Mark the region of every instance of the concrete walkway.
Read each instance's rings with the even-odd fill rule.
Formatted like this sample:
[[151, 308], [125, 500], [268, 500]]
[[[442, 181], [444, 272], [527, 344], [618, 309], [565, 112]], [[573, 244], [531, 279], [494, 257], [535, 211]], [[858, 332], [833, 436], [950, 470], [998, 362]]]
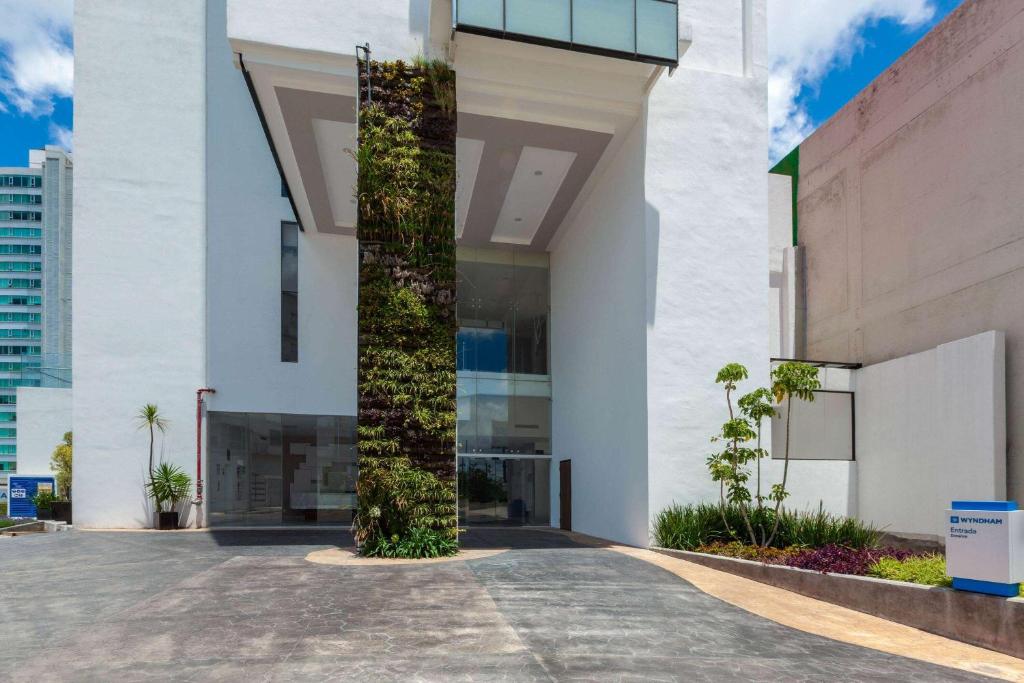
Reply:
[[776, 623], [709, 595], [675, 573], [627, 553], [581, 544], [555, 531], [471, 532], [464, 545], [475, 548], [512, 545], [506, 553], [479, 553], [472, 559], [422, 565], [317, 564], [304, 559], [309, 553], [347, 543], [341, 531], [131, 533], [70, 531], [66, 533], [0, 539], [0, 600], [6, 615], [0, 622], [0, 671], [19, 671], [19, 678], [62, 680], [417, 680], [960, 681], [990, 680], [974, 674], [832, 640]]

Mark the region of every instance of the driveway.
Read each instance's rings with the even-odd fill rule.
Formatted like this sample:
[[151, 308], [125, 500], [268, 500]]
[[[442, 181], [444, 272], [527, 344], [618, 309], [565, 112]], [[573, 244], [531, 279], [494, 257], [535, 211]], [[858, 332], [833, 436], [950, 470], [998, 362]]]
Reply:
[[610, 550], [578, 544], [562, 533], [542, 531], [470, 531], [463, 543], [470, 547], [513, 546], [506, 552], [478, 559], [423, 565], [379, 566], [314, 564], [303, 558], [312, 551], [348, 544], [342, 531], [292, 531], [171, 533], [75, 531], [0, 539], [0, 670], [23, 680], [241, 680], [248, 681], [337, 680], [441, 680], [934, 681], [991, 680], [826, 639], [768, 621], [711, 597], [664, 569]]

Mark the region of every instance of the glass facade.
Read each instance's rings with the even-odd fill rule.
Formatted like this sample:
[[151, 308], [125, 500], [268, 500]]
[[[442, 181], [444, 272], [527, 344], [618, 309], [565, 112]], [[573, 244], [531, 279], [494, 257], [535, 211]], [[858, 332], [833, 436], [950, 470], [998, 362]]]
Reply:
[[42, 183], [42, 179], [40, 175], [35, 175], [20, 174], [16, 175], [0, 175], [0, 187], [41, 187]]
[[458, 251], [457, 360], [459, 491], [460, 515], [465, 523], [547, 524], [549, 520], [549, 469], [551, 450], [551, 394], [548, 341], [549, 317], [549, 274], [547, 253], [462, 249]]
[[42, 196], [37, 194], [8, 194], [0, 193], [0, 204], [21, 204], [40, 205], [42, 202]]
[[676, 0], [455, 0], [455, 21], [457, 30], [540, 44], [672, 66], [678, 63], [678, 6]]
[[356, 504], [355, 492], [357, 468], [355, 417], [225, 412], [210, 411], [208, 415], [208, 444], [206, 497], [209, 525], [214, 526], [248, 526], [302, 524], [350, 524]]
[[0, 220], [17, 221], [33, 221], [38, 222], [42, 220], [42, 216], [41, 212], [35, 211], [4, 211], [0, 210]]

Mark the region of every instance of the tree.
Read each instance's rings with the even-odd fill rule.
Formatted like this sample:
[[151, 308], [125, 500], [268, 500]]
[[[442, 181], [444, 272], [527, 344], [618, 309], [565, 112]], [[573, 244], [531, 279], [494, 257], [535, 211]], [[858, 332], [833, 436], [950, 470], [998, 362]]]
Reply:
[[786, 486], [788, 476], [791, 435], [790, 425], [794, 406], [793, 398], [810, 402], [814, 401], [814, 391], [820, 388], [818, 377], [818, 369], [805, 363], [794, 361], [788, 361], [777, 366], [772, 372], [772, 394], [779, 405], [786, 404], [786, 433], [782, 482], [773, 486], [769, 498], [775, 502], [774, 515], [775, 517], [771, 534], [764, 545], [768, 546], [773, 541], [779, 526], [779, 513], [783, 500], [789, 495]]
[[[720, 482], [720, 510], [726, 530], [733, 535], [725, 511], [726, 501], [736, 506], [741, 516], [746, 531], [753, 545], [760, 544], [753, 528], [755, 523], [760, 527], [762, 543], [764, 539], [761, 487], [760, 459], [768, 454], [761, 446], [761, 426], [763, 418], [775, 414], [770, 402], [771, 393], [764, 389], [758, 389], [738, 399], [739, 416], [734, 409], [732, 395], [740, 382], [748, 377], [748, 370], [742, 364], [732, 363], [722, 368], [716, 376], [716, 383], [723, 384], [729, 417], [718, 435], [712, 437], [712, 442], [724, 442], [726, 447], [722, 452], [713, 454], [708, 458], [707, 463], [713, 480]], [[749, 506], [751, 498], [748, 482], [750, 477], [748, 466], [751, 461], [757, 461], [756, 520], [752, 522]], [[757, 445], [752, 449], [745, 444], [755, 439]]]
[[51, 456], [51, 470], [55, 472], [58, 493], [61, 499], [70, 501], [72, 480], [72, 431], [67, 431], [63, 437], [63, 442], [55, 448]]
[[168, 422], [159, 412], [157, 405], [153, 404], [145, 404], [138, 412], [137, 417], [139, 424], [139, 429], [144, 429], [148, 428], [150, 437], [148, 472], [151, 478], [154, 470], [154, 438], [155, 434], [154, 430], [158, 430], [162, 433], [165, 432]]

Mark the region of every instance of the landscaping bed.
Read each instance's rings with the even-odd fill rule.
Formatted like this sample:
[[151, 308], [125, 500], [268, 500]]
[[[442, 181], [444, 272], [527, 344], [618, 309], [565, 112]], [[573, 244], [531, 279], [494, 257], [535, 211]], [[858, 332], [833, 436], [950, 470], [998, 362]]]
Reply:
[[810, 597], [866, 613], [946, 637], [1019, 657], [1024, 659], [1024, 598], [1009, 599], [933, 586], [857, 575], [830, 573], [784, 565], [703, 553], [654, 547], [652, 550]]

